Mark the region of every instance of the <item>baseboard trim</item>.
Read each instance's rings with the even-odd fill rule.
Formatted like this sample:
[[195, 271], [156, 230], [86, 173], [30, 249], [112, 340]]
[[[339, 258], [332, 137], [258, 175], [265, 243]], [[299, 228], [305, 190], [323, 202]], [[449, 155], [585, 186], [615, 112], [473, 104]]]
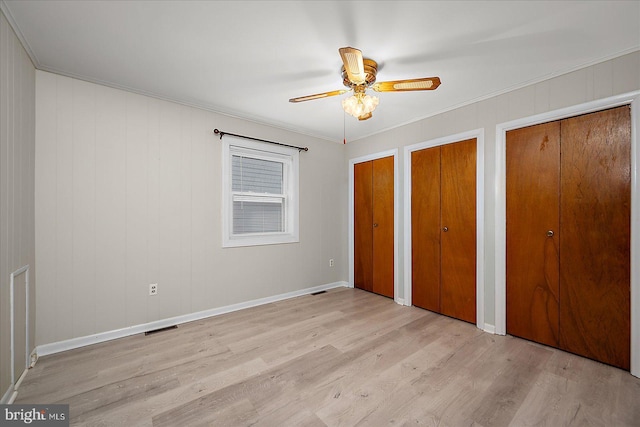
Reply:
[[197, 312], [124, 328], [47, 344], [39, 345], [36, 348], [37, 357], [44, 356], [112, 340], [171, 326], [203, 319], [240, 310], [271, 303], [334, 288], [350, 286], [347, 281], [340, 281], [322, 285], [249, 301]]
[[15, 399], [17, 393], [15, 392], [13, 384], [11, 384], [4, 394], [0, 400], [0, 404], [11, 404]]
[[31, 363], [22, 373], [18, 379], [15, 384], [11, 384], [4, 394], [0, 400], [0, 404], [12, 404], [18, 396], [18, 390], [23, 380], [26, 376], [29, 370], [34, 366], [37, 361], [37, 355], [35, 347], [30, 354]]
[[495, 334], [496, 334], [496, 329], [495, 325], [485, 323], [484, 326], [483, 330], [488, 333]]

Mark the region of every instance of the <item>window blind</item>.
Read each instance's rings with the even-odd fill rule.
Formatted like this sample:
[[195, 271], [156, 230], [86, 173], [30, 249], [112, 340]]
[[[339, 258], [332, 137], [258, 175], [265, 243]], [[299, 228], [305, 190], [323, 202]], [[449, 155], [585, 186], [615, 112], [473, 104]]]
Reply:
[[245, 193], [249, 192], [258, 193], [283, 194], [283, 164], [279, 162], [235, 155], [232, 158], [232, 191]]
[[232, 155], [233, 225], [233, 234], [242, 234], [278, 232], [284, 232], [285, 206], [285, 201], [283, 193], [284, 183], [284, 165], [280, 162], [236, 155]]

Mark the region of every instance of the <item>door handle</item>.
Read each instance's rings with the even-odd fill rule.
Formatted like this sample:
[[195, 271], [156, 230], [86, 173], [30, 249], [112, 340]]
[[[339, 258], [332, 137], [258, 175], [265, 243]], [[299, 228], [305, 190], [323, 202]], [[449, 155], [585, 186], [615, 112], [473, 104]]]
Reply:
[[546, 236], [548, 237], [552, 237], [554, 236], [554, 232], [553, 230], [549, 230], [546, 232]]
[[448, 227], [446, 225], [444, 228], [443, 226], [443, 231], [446, 232], [448, 231]]
[[378, 225], [379, 224], [375, 223], [374, 222], [373, 227], [378, 227]]

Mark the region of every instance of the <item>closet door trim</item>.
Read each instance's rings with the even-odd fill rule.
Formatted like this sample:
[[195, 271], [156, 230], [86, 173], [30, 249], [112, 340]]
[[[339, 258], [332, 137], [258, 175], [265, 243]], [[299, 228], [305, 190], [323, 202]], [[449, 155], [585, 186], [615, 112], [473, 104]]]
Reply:
[[[495, 333], [502, 335], [506, 335], [506, 131], [547, 122], [554, 121], [630, 104], [631, 111], [631, 260], [637, 259], [640, 255], [640, 152], [638, 145], [640, 141], [638, 134], [640, 123], [640, 90], [628, 93], [544, 113], [496, 125], [496, 142], [495, 151], [496, 159], [495, 180], [497, 192], [494, 233], [495, 255]], [[631, 353], [630, 374], [640, 378], [640, 265], [631, 261], [631, 293], [630, 297], [631, 307]]]
[[404, 299], [399, 297], [398, 260], [398, 249], [399, 205], [399, 187], [398, 164], [398, 149], [392, 149], [355, 158], [349, 160], [349, 167], [348, 172], [349, 176], [348, 201], [349, 212], [348, 221], [348, 229], [349, 273], [349, 287], [354, 288], [354, 214], [355, 210], [354, 205], [354, 168], [355, 164], [374, 160], [386, 157], [393, 157], [394, 161], [394, 254], [394, 299], [398, 304], [405, 305]]
[[405, 305], [411, 306], [412, 284], [412, 244], [411, 191], [412, 187], [411, 176], [411, 155], [415, 151], [476, 138], [476, 278], [476, 323], [477, 327], [488, 332], [494, 333], [493, 325], [485, 325], [484, 305], [484, 290], [485, 286], [484, 273], [485, 256], [484, 245], [484, 202], [485, 198], [484, 185], [485, 168], [484, 163], [484, 128], [482, 128], [434, 139], [404, 147], [404, 251], [404, 301]]

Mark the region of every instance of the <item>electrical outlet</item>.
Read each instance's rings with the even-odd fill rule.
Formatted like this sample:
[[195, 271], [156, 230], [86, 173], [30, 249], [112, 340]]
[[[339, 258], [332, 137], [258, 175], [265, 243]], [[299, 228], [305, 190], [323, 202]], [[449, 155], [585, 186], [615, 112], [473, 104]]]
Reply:
[[149, 295], [152, 296], [157, 295], [158, 291], [158, 284], [156, 283], [154, 283], [149, 285]]
[[330, 259], [329, 262], [329, 267], [334, 267], [334, 259]]

